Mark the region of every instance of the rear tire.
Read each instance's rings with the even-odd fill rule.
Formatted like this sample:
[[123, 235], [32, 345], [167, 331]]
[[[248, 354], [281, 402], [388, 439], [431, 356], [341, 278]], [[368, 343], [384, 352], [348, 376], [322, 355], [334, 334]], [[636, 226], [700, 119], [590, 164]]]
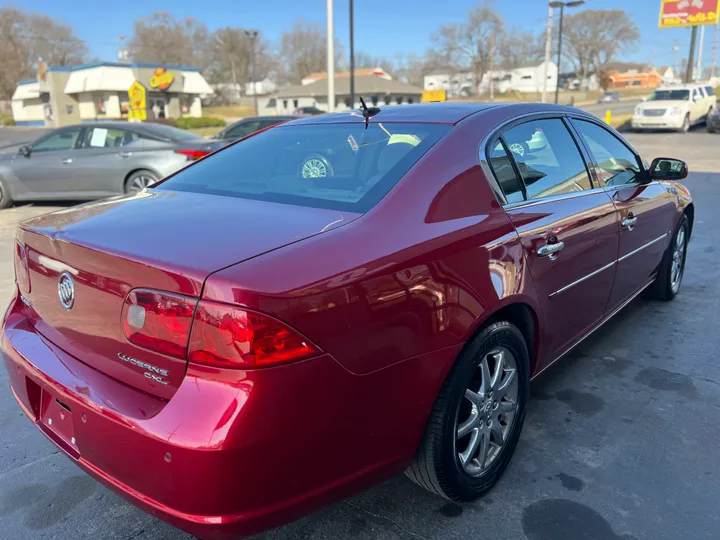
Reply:
[[0, 179], [0, 209], [4, 209], [13, 206], [14, 202], [11, 197], [9, 191], [4, 182]]
[[707, 127], [707, 132], [713, 134], [711, 133], [715, 133], [716, 130], [708, 124]]
[[127, 178], [125, 184], [125, 193], [130, 194], [134, 194], [138, 193], [150, 185], [158, 181], [159, 180], [155, 174], [148, 170], [139, 170], [130, 174]]
[[[645, 296], [649, 298], [664, 301], [671, 301], [677, 296], [682, 282], [685, 267], [687, 248], [690, 230], [687, 216], [683, 215], [674, 233], [670, 244], [663, 257], [658, 275], [653, 283], [647, 290]], [[678, 245], [681, 241], [682, 245]]]
[[[421, 487], [450, 500], [461, 502], [472, 501], [489, 491], [499, 479], [509, 464], [518, 442], [524, 420], [529, 389], [529, 355], [524, 337], [516, 327], [504, 320], [489, 325], [470, 341], [458, 358], [443, 384], [428, 421], [425, 433], [414, 460], [405, 474]], [[503, 366], [498, 376], [498, 365]], [[471, 450], [476, 439], [475, 450]]]

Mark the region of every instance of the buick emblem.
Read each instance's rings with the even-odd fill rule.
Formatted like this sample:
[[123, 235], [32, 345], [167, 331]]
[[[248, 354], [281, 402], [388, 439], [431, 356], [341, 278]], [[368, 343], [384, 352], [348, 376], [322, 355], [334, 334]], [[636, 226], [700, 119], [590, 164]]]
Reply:
[[71, 276], [66, 272], [60, 275], [58, 283], [58, 295], [61, 303], [65, 309], [69, 310], [73, 307], [75, 299], [75, 293], [74, 284]]

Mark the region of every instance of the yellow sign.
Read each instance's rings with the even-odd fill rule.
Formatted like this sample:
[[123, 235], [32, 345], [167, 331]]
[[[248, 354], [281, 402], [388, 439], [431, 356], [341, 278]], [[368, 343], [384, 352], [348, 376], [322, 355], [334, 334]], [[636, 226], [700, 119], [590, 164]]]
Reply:
[[659, 23], [659, 28], [668, 28], [692, 26], [711, 24], [717, 24], [720, 13], [720, 0], [661, 0]]
[[442, 102], [446, 101], [446, 90], [441, 89], [439, 90], [427, 90], [423, 91], [421, 100], [423, 103], [430, 102]]
[[130, 100], [128, 114], [128, 120], [142, 121], [147, 119], [147, 112], [146, 89], [140, 82], [135, 81], [128, 90], [129, 100]]
[[164, 67], [158, 67], [153, 75], [150, 79], [149, 83], [150, 87], [155, 89], [164, 90], [168, 89], [172, 83], [174, 79], [174, 75], [170, 72], [166, 71]]

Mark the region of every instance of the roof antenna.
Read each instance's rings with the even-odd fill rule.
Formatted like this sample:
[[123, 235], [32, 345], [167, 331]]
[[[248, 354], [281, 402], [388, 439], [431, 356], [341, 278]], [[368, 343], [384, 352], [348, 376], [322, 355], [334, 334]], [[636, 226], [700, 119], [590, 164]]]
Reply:
[[365, 103], [362, 97], [359, 97], [362, 107], [362, 114], [364, 118], [365, 123], [365, 127], [367, 130], [369, 119], [377, 114], [381, 111], [379, 107], [372, 107], [368, 108]]

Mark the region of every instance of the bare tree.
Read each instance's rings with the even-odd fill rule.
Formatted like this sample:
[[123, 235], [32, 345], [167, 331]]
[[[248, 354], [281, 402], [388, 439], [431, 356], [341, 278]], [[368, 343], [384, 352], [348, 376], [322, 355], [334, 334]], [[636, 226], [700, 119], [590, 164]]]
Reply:
[[[315, 23], [298, 20], [290, 31], [283, 33], [280, 40], [279, 57], [281, 68], [280, 78], [288, 82], [298, 83], [308, 74], [327, 71], [326, 33], [323, 27]], [[338, 70], [346, 69], [344, 50], [339, 44], [335, 42], [335, 65]]]
[[262, 80], [274, 71], [277, 63], [276, 58], [271, 52], [270, 44], [259, 35], [256, 39], [253, 52], [251, 41], [243, 28], [224, 27], [218, 29], [210, 35], [206, 49], [207, 57], [207, 76], [210, 81], [223, 83], [232, 82], [235, 88], [240, 88], [244, 90], [246, 83]]
[[148, 17], [136, 20], [134, 24], [134, 33], [129, 43], [129, 50], [132, 60], [140, 62], [150, 62], [162, 64], [179, 64], [197, 67], [202, 71], [207, 67], [206, 50], [208, 38], [208, 31], [205, 24], [193, 18], [177, 19], [171, 14], [166, 12], [156, 12]]
[[[431, 37], [440, 54], [452, 62], [452, 67], [469, 69], [473, 72], [477, 85], [481, 82], [483, 74], [489, 69], [493, 52], [493, 41], [497, 41], [502, 37], [503, 21], [493, 8], [491, 2], [486, 1], [471, 10], [465, 23], [444, 25]], [[496, 45], [494, 51], [499, 50]]]
[[544, 42], [545, 34], [542, 35], [542, 43], [539, 42], [538, 37], [531, 33], [525, 32], [518, 28], [514, 28], [509, 31], [502, 34], [498, 41], [498, 54], [500, 65], [503, 69], [510, 70], [529, 64], [543, 61], [544, 57]]
[[592, 71], [596, 74], [603, 88], [607, 87], [610, 67], [620, 53], [625, 52], [635, 46], [640, 38], [640, 32], [638, 28], [631, 20], [626, 12], [621, 10], [587, 10], [568, 15], [564, 24], [564, 44], [567, 43], [567, 57], [572, 61], [584, 81]]
[[71, 27], [46, 16], [22, 11], [13, 7], [0, 8], [0, 56], [3, 60], [0, 72], [0, 99], [10, 99], [19, 80], [36, 77], [37, 60], [41, 57], [48, 66], [67, 66], [80, 64], [86, 61], [88, 51], [84, 42], [75, 36]]
[[372, 56], [361, 51], [355, 53], [355, 65], [356, 69], [363, 68], [374, 68], [379, 67], [390, 73], [395, 71], [395, 65], [394, 61], [388, 58], [380, 56]]

